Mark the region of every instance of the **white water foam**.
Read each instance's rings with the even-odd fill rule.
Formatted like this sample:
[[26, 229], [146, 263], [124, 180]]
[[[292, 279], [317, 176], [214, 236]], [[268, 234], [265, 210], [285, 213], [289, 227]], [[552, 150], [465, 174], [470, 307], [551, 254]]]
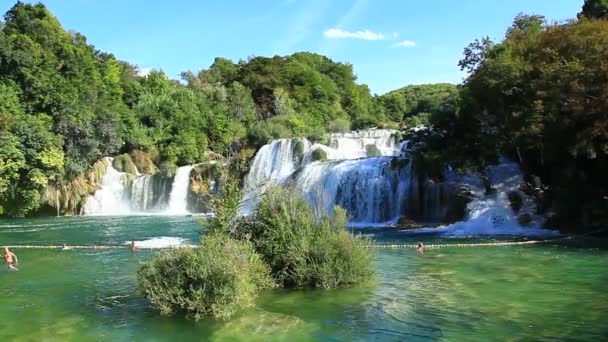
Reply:
[[130, 214], [130, 204], [128, 201], [125, 190], [125, 185], [127, 182], [127, 174], [117, 171], [112, 164], [113, 158], [104, 158], [108, 164], [106, 172], [102, 178], [101, 183], [101, 188], [95, 192], [94, 196], [89, 196], [82, 210], [85, 215], [123, 215]]
[[[185, 239], [177, 237], [168, 237], [163, 236], [159, 237], [156, 237], [141, 241], [135, 241], [136, 247], [143, 249], [152, 249], [167, 248], [183, 246], [188, 244], [188, 241]], [[133, 241], [128, 241], [123, 243], [126, 245], [130, 245]]]
[[[516, 215], [508, 198], [508, 193], [518, 191], [523, 181], [523, 175], [518, 164], [503, 158], [499, 164], [488, 167], [486, 173], [490, 186], [496, 191], [491, 194], [486, 194], [477, 177], [470, 175], [465, 177], [476, 198], [467, 205], [468, 216], [467, 220], [436, 228], [426, 228], [410, 230], [415, 233], [425, 233], [429, 232], [440, 233], [447, 236], [462, 237], [483, 235], [488, 236], [554, 236], [560, 233], [556, 231], [542, 228], [543, 221], [541, 217], [535, 214], [536, 210], [534, 202], [528, 195], [520, 193], [523, 204]], [[517, 220], [517, 215], [529, 215], [531, 222], [525, 226], [521, 225]]]

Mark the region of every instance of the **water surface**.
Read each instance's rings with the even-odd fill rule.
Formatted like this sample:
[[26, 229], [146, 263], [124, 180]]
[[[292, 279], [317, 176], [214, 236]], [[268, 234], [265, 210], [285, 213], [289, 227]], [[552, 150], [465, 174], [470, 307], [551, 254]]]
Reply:
[[[20, 260], [20, 272], [0, 271], [0, 337], [6, 340], [39, 341], [91, 340], [126, 341], [286, 340], [422, 341], [435, 340], [457, 341], [518, 340], [600, 340], [608, 335], [608, 251], [604, 242], [575, 242], [503, 247], [446, 248], [429, 250], [422, 254], [410, 249], [379, 249], [374, 253], [378, 279], [375, 284], [356, 288], [325, 291], [272, 291], [261, 296], [255, 308], [245, 310], [229, 321], [205, 320], [194, 322], [178, 317], [161, 317], [138, 292], [135, 274], [139, 262], [149, 259], [157, 250], [145, 249], [133, 254], [124, 248], [105, 250], [56, 250], [14, 249]], [[152, 242], [151, 246], [182, 239], [187, 243], [198, 243], [200, 227], [193, 217], [144, 216], [140, 217], [87, 217], [11, 220], [0, 221], [0, 245], [52, 245], [64, 243], [75, 245], [122, 245], [134, 240]], [[451, 243], [463, 241], [434, 236], [384, 232], [374, 237], [381, 242], [413, 243], [417, 241]]]

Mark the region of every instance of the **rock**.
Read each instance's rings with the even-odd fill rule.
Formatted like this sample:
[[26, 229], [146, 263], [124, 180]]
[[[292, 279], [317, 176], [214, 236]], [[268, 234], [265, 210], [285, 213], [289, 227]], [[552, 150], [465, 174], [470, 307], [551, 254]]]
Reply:
[[149, 153], [139, 150], [133, 150], [129, 154], [138, 171], [143, 174], [147, 174], [152, 175], [160, 171], [153, 161]]
[[138, 173], [138, 169], [132, 160], [130, 155], [125, 153], [114, 158], [113, 161], [113, 167], [118, 171], [133, 175], [137, 175]]
[[509, 200], [511, 208], [512, 208], [515, 213], [518, 213], [521, 208], [523, 204], [524, 199], [522, 193], [516, 190], [508, 193], [507, 196]]
[[293, 157], [295, 161], [299, 161], [302, 157], [304, 155], [305, 145], [303, 141], [301, 140], [297, 140], [297, 141], [293, 146], [293, 152], [292, 150]]
[[311, 156], [312, 161], [317, 161], [326, 160], [327, 158], [327, 153], [321, 148], [317, 148], [313, 150]]
[[518, 223], [523, 226], [527, 226], [531, 224], [533, 221], [533, 216], [527, 213], [525, 213], [520, 215], [517, 218]]
[[367, 157], [378, 157], [382, 156], [382, 153], [378, 147], [374, 144], [370, 144], [365, 146], [366, 150], [366, 153]]
[[206, 159], [211, 160], [220, 160], [224, 158], [223, 155], [216, 153], [212, 151], [206, 151], [203, 153], [203, 157]]
[[406, 217], [403, 216], [399, 218], [399, 219], [397, 222], [397, 226], [398, 228], [411, 229], [420, 227], [421, 226], [414, 221]]

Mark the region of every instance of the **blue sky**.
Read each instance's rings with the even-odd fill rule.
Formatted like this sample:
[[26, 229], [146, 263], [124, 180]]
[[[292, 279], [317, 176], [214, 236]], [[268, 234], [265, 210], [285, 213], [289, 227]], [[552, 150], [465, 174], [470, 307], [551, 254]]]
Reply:
[[[464, 47], [473, 40], [486, 35], [499, 40], [518, 12], [542, 14], [551, 20], [560, 21], [575, 17], [584, 0], [364, 0], [334, 1], [314, 0], [206, 1], [184, 0], [163, 1], [151, 0], [48, 0], [43, 2], [58, 17], [66, 29], [82, 32], [95, 47], [145, 69], [152, 68], [163, 69], [169, 76], [177, 78], [181, 71], [207, 69], [217, 55], [237, 61], [252, 56], [267, 56], [288, 54], [298, 51], [309, 51], [324, 54], [336, 61], [351, 62], [360, 82], [368, 84], [373, 92], [380, 94], [410, 84], [445, 82], [459, 83], [465, 75], [456, 67]], [[13, 5], [13, 0], [0, 0], [0, 10], [3, 14]]]

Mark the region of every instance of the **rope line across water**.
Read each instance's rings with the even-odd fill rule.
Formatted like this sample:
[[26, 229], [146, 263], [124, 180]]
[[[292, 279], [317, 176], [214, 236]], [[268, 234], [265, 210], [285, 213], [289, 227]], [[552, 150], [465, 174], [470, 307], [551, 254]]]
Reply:
[[[486, 247], [503, 246], [526, 245], [553, 242], [570, 238], [571, 237], [565, 238], [541, 240], [513, 241], [477, 243], [460, 243], [432, 244], [424, 245], [425, 249], [457, 247]], [[9, 248], [18, 249], [57, 249], [61, 250], [82, 249], [101, 249], [105, 250], [110, 249], [128, 249], [131, 245], [68, 245], [66, 249], [60, 245], [10, 245]], [[418, 244], [373, 244], [365, 246], [368, 248], [417, 248]], [[186, 248], [196, 248], [200, 246], [196, 245], [174, 245], [176, 246], [152, 247], [138, 246], [139, 249], [163, 249]]]

